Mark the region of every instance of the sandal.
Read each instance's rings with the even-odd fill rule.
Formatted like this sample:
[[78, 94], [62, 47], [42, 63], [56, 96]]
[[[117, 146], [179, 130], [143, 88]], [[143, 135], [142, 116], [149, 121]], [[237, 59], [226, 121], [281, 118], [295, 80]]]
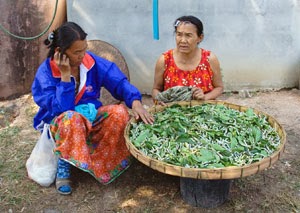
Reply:
[[71, 194], [72, 190], [71, 186], [70, 185], [71, 181], [69, 179], [57, 178], [56, 177], [56, 181], [55, 183], [57, 192], [63, 195], [67, 195]]
[[55, 182], [57, 192], [63, 195], [67, 195], [71, 194], [72, 190], [71, 186], [70, 185], [71, 181], [69, 179], [71, 175], [70, 173], [70, 169], [71, 165], [67, 162], [60, 158], [59, 157], [58, 164], [56, 178], [56, 184]]

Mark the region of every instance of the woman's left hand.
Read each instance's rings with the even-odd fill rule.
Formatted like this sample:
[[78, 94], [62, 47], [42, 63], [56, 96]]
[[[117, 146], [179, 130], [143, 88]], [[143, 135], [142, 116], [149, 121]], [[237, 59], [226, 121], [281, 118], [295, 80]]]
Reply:
[[143, 122], [147, 124], [153, 124], [154, 122], [154, 117], [144, 108], [142, 104], [139, 100], [134, 100], [132, 104], [132, 112], [136, 120], [140, 119], [138, 118], [142, 119]]
[[205, 95], [202, 89], [195, 87], [193, 87], [192, 90], [192, 99], [197, 100], [205, 100]]

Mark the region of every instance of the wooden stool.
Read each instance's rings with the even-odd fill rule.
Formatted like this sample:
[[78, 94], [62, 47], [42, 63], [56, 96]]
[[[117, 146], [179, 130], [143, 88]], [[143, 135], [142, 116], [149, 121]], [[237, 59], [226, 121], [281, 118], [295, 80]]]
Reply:
[[222, 204], [227, 200], [231, 184], [231, 180], [206, 180], [189, 178], [185, 178], [181, 177], [180, 180], [180, 189], [183, 200], [189, 204], [196, 207], [213, 208], [218, 206]]
[[[90, 51], [101, 57], [113, 62], [114, 62], [127, 77], [129, 82], [130, 81], [129, 74], [129, 72], [127, 64], [123, 56], [119, 50], [115, 47], [108, 43], [104, 41], [98, 40], [89, 40], [87, 41], [88, 45], [88, 51]], [[117, 104], [121, 102], [120, 101], [115, 99], [105, 88], [102, 88], [101, 91], [100, 101], [101, 101], [103, 105], [113, 104]]]

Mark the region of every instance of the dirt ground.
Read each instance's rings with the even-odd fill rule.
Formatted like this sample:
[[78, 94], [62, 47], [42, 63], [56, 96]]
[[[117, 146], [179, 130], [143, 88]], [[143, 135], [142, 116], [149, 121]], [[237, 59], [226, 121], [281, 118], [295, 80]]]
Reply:
[[[245, 98], [238, 94], [229, 93], [223, 95], [220, 99], [232, 103], [255, 108], [272, 116], [283, 126], [287, 134], [287, 142], [284, 154], [273, 166], [257, 174], [234, 180], [230, 188], [228, 199], [223, 205], [210, 209], [191, 206], [182, 200], [180, 191], [179, 178], [161, 173], [150, 168], [135, 160], [130, 168], [112, 183], [106, 186], [100, 184], [91, 176], [75, 168], [72, 171], [73, 193], [69, 196], [64, 196], [57, 194], [53, 185], [46, 188], [40, 186], [28, 179], [26, 172], [25, 164], [38, 137], [38, 133], [32, 128], [32, 118], [37, 109], [30, 95], [26, 95], [14, 100], [0, 102], [0, 212], [37, 212], [54, 213], [67, 212], [132, 213], [149, 213], [168, 212], [172, 213], [217, 212], [300, 212], [300, 121], [300, 91], [296, 89], [287, 90], [251, 93], [251, 97]], [[148, 96], [144, 96], [144, 105], [152, 106], [152, 101]]]

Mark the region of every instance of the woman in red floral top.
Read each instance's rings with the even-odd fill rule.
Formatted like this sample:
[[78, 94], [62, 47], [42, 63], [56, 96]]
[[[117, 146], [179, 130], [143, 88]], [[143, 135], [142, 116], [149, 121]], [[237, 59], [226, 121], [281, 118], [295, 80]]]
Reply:
[[[152, 92], [152, 96], [154, 99], [160, 93], [176, 86], [183, 86], [192, 87], [192, 99], [197, 100], [208, 100], [215, 99], [223, 93], [223, 85], [219, 62], [215, 54], [207, 50], [198, 47], [199, 44], [204, 38], [202, 22], [197, 18], [193, 16], [182, 16], [176, 20], [174, 24], [176, 39], [176, 48], [167, 51], [161, 55], [157, 61], [155, 69], [154, 83]], [[165, 104], [161, 102], [160, 104]]]

